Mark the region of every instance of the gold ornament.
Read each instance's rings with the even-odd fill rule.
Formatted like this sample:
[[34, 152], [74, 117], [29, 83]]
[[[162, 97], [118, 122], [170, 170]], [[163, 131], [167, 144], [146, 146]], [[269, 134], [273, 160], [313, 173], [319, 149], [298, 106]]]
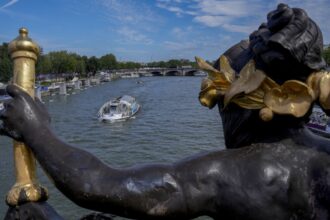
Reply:
[[245, 109], [260, 109], [259, 115], [262, 120], [267, 121], [271, 120], [274, 114], [291, 115], [295, 117], [301, 117], [306, 114], [314, 101], [318, 98], [321, 105], [324, 109], [330, 109], [330, 73], [323, 71], [312, 73], [308, 78], [306, 83], [296, 80], [288, 80], [281, 85], [278, 84], [265, 74], [263, 71], [256, 68], [254, 60], [251, 59], [242, 69], [239, 74], [235, 73], [226, 57], [223, 54], [220, 58], [220, 69], [217, 70], [200, 58], [195, 58], [200, 69], [208, 73], [208, 77], [203, 80], [201, 91], [199, 97], [201, 104], [210, 108], [214, 107], [218, 101], [223, 99], [224, 104], [224, 108], [230, 103], [234, 103]]

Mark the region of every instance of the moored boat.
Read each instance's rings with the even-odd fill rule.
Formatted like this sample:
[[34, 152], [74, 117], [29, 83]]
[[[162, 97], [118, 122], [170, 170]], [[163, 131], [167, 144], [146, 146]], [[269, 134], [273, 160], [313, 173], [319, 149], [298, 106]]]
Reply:
[[320, 107], [317, 106], [313, 108], [313, 111], [310, 117], [310, 121], [307, 123], [307, 127], [312, 131], [315, 133], [325, 137], [329, 137], [330, 139], [330, 117], [325, 114]]
[[102, 105], [98, 112], [98, 117], [99, 121], [107, 122], [111, 122], [120, 121], [128, 119], [132, 117], [139, 111], [140, 107], [141, 106], [137, 103], [135, 98], [131, 96], [125, 95], [123, 96], [109, 101]]
[[2, 94], [2, 92], [0, 92], [0, 109], [1, 111], [4, 107], [4, 103], [8, 100], [11, 99], [11, 96], [10, 96], [6, 94]]

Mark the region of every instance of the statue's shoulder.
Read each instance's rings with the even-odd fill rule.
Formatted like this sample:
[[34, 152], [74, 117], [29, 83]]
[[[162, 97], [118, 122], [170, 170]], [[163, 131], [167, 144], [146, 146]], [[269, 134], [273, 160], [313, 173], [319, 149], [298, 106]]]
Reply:
[[308, 163], [308, 161], [313, 160], [319, 158], [325, 159], [330, 161], [330, 154], [324, 150], [316, 148], [311, 142], [306, 143], [302, 142], [298, 142], [293, 138], [287, 138], [276, 142], [264, 143], [255, 143], [245, 147], [239, 148], [237, 150], [240, 154], [248, 156], [252, 158], [257, 157], [259, 161], [268, 161], [280, 163], [285, 163], [290, 164], [294, 162], [304, 163]]

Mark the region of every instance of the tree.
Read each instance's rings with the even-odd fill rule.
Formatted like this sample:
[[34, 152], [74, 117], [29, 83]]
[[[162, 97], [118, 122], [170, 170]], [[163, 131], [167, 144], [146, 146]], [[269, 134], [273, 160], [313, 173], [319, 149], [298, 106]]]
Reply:
[[64, 73], [72, 73], [76, 72], [77, 66], [78, 61], [77, 60], [80, 56], [76, 54], [72, 53], [68, 53], [67, 51], [60, 51], [56, 52], [51, 52], [47, 55], [49, 55], [49, 58], [52, 64], [52, 72], [55, 73], [59, 74]]
[[181, 62], [178, 60], [176, 60], [172, 59], [168, 61], [168, 67], [171, 68], [175, 68], [181, 66]]
[[86, 65], [83, 59], [78, 59], [76, 63], [76, 72], [80, 74], [78, 75], [85, 75], [86, 73]]
[[147, 63], [148, 68], [149, 67], [153, 67], [170, 68], [175, 68], [179, 67], [179, 68], [183, 66], [191, 66], [196, 68], [197, 67], [195, 62], [191, 61], [187, 59], [179, 59], [181, 60], [174, 59], [170, 59], [172, 60], [164, 61], [159, 61]]
[[87, 72], [91, 72], [91, 73], [95, 74], [98, 69], [98, 59], [94, 56], [90, 57], [87, 61], [86, 68]]
[[66, 56], [65, 56], [67, 52], [65, 51], [61, 51], [57, 52], [50, 52], [49, 55], [52, 65], [52, 73], [63, 73], [65, 72], [64, 68]]
[[140, 68], [142, 65], [139, 63], [129, 61], [127, 62], [119, 62], [117, 65], [118, 68], [121, 69], [131, 69]]
[[[137, 62], [128, 61], [124, 62], [118, 62], [115, 55], [111, 53], [98, 58], [94, 56], [90, 57], [85, 56], [81, 56], [75, 53], [70, 53], [64, 50], [62, 51], [54, 51], [47, 54], [43, 54], [43, 50], [41, 47], [41, 52], [38, 59], [36, 66], [36, 74], [44, 74], [51, 73], [55, 74], [70, 73], [77, 73], [80, 75], [86, 75], [86, 73], [95, 73], [100, 70], [123, 69], [130, 69], [141, 68], [142, 64]], [[0, 48], [0, 81], [8, 81], [12, 74], [12, 63], [9, 57], [8, 52], [8, 44], [4, 43]], [[150, 67], [172, 68], [181, 67], [185, 65], [196, 67], [195, 62], [192, 62], [186, 59], [173, 59], [166, 61], [154, 61], [143, 65]], [[325, 51], [324, 56], [328, 56], [330, 60], [330, 50], [328, 55]]]
[[325, 48], [322, 54], [323, 57], [328, 65], [330, 65], [330, 46], [326, 47], [328, 48]]
[[0, 45], [0, 81], [6, 83], [9, 81], [12, 76], [13, 72], [12, 67], [12, 62], [8, 53], [8, 45], [7, 43], [3, 43], [1, 47]]
[[69, 54], [67, 54], [64, 65], [64, 71], [62, 72], [67, 73], [72, 73], [76, 72], [77, 63], [78, 63], [77, 59], [73, 56]]
[[40, 56], [39, 56], [36, 67], [36, 73], [38, 74], [42, 74], [51, 73], [52, 71], [52, 63], [50, 59], [49, 55], [42, 55]]
[[108, 70], [117, 68], [117, 61], [115, 55], [111, 54], [109, 54], [102, 56], [99, 60], [99, 68], [103, 70]]

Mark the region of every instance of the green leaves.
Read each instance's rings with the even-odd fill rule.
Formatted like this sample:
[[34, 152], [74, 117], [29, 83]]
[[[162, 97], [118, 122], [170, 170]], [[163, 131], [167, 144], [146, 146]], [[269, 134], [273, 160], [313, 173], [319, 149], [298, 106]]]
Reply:
[[0, 47], [0, 81], [6, 83], [9, 81], [12, 76], [13, 73], [12, 68], [12, 62], [10, 59], [8, 52], [8, 45], [7, 43], [3, 43]]
[[329, 46], [323, 50], [322, 56], [325, 60], [328, 65], [330, 65], [330, 46]]

